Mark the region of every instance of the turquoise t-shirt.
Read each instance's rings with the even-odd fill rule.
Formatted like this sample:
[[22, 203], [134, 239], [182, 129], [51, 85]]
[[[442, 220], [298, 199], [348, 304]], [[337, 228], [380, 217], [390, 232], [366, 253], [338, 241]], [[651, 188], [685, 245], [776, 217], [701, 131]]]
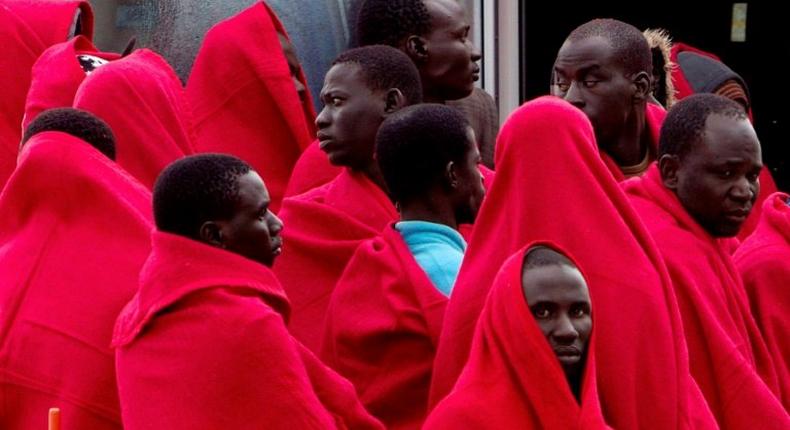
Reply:
[[402, 221], [395, 224], [395, 228], [400, 233], [419, 266], [423, 269], [438, 290], [445, 296], [449, 296], [457, 277], [467, 244], [459, 232], [446, 225], [423, 221]]

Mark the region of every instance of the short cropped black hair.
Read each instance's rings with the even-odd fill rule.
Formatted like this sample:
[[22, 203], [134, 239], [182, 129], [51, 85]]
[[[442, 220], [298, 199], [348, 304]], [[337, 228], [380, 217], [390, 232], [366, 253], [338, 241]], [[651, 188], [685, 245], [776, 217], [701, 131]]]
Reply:
[[384, 120], [377, 133], [375, 155], [391, 196], [398, 202], [408, 202], [421, 196], [442, 178], [448, 161], [461, 163], [474, 143], [469, 141], [468, 136], [469, 124], [464, 115], [454, 108], [438, 104], [421, 104], [401, 109]]
[[625, 73], [632, 74], [643, 71], [652, 75], [652, 53], [649, 45], [642, 32], [630, 24], [614, 19], [594, 19], [578, 27], [571, 32], [567, 40], [573, 42], [587, 39], [593, 37], [602, 37], [609, 41], [614, 51], [614, 56], [619, 59]]
[[578, 267], [567, 257], [554, 249], [541, 245], [540, 245], [529, 248], [526, 252], [524, 258], [523, 266], [522, 270], [525, 272], [533, 268], [557, 265], [564, 265], [572, 268], [578, 270]]
[[423, 36], [431, 30], [431, 17], [423, 0], [366, 0], [359, 11], [357, 19], [357, 38], [360, 46], [382, 44], [397, 47], [403, 39], [411, 35]]
[[76, 137], [88, 143], [110, 159], [115, 160], [116, 152], [114, 135], [109, 125], [101, 119], [88, 111], [67, 107], [46, 110], [39, 114], [27, 127], [24, 133], [22, 141], [23, 145], [36, 134], [48, 131], [56, 131], [66, 133]]
[[155, 223], [158, 230], [195, 239], [199, 237], [200, 227], [207, 221], [231, 219], [239, 200], [239, 178], [252, 170], [250, 165], [238, 158], [223, 154], [206, 153], [182, 158], [172, 163], [160, 174], [155, 183], [153, 191], [153, 208]]
[[708, 117], [713, 114], [721, 115], [741, 120], [748, 120], [748, 116], [741, 105], [730, 99], [718, 95], [705, 93], [692, 95], [683, 99], [672, 106], [668, 112], [661, 128], [658, 152], [658, 157], [668, 154], [677, 156], [681, 158], [687, 154], [695, 144], [699, 142], [704, 132], [706, 122]]
[[343, 64], [356, 64], [365, 76], [367, 84], [370, 89], [378, 91], [396, 88], [400, 90], [406, 98], [408, 104], [422, 103], [422, 87], [419, 72], [409, 57], [400, 50], [384, 45], [372, 45], [353, 49], [343, 52], [332, 62], [332, 66]]

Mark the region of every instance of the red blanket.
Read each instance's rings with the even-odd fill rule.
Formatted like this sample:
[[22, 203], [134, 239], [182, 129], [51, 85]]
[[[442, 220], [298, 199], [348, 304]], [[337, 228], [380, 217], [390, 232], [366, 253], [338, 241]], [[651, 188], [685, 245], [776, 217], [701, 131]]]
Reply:
[[784, 409], [790, 410], [790, 322], [786, 312], [790, 307], [790, 207], [787, 203], [789, 196], [783, 193], [777, 193], [770, 196], [763, 206], [762, 217], [755, 231], [739, 248], [734, 257], [735, 264], [741, 275], [750, 303], [750, 307], [773, 359], [779, 382]]
[[22, 129], [21, 125], [24, 113], [25, 99], [30, 84], [31, 68], [38, 57], [45, 49], [54, 44], [66, 41], [77, 10], [82, 10], [83, 34], [90, 38], [93, 32], [93, 15], [88, 1], [48, 0], [4, 0], [0, 5], [0, 44], [3, 48], [3, 53], [0, 57], [0, 81], [3, 89], [0, 98], [0, 187], [5, 183], [15, 166]]
[[778, 384], [775, 370], [765, 344], [751, 315], [743, 286], [725, 244], [711, 237], [685, 210], [675, 195], [663, 185], [658, 167], [654, 164], [644, 177], [625, 182], [624, 187], [633, 205], [650, 231], [666, 262], [680, 307], [690, 358], [692, 374], [702, 390], [720, 425], [725, 428], [789, 428], [790, 420], [770, 388], [778, 392]]
[[[678, 54], [682, 52], [691, 52], [699, 55], [708, 57], [717, 61], [721, 62], [720, 58], [714, 54], [704, 51], [683, 43], [674, 43], [671, 52], [670, 59], [676, 66], [672, 68], [672, 77], [676, 92], [676, 99], [678, 101], [695, 93], [682, 68], [677, 66], [678, 62]], [[749, 236], [757, 226], [764, 202], [768, 196], [778, 191], [777, 187], [766, 165], [762, 170], [759, 177], [760, 185], [760, 190], [752, 212], [744, 223], [738, 235], [739, 240], [743, 240]], [[749, 114], [750, 119], [754, 118], [750, 109]]]
[[81, 140], [59, 132], [46, 132], [34, 136], [22, 149], [18, 166], [0, 196], [0, 325], [0, 412], [0, 429], [46, 429], [48, 407], [60, 407], [64, 429], [121, 429], [121, 420], [115, 378], [114, 362], [110, 344], [113, 324], [118, 313], [136, 290], [138, 273], [150, 249], [148, 233], [152, 225], [150, 192], [99, 152]]
[[450, 391], [469, 355], [474, 327], [498, 269], [508, 257], [528, 243], [537, 240], [551, 240], [562, 244], [585, 269], [596, 314], [597, 351], [596, 364], [601, 400], [607, 422], [620, 429], [704, 428], [713, 423], [703, 399], [690, 376], [680, 317], [671, 286], [657, 249], [618, 185], [598, 154], [591, 125], [582, 112], [556, 97], [543, 97], [524, 105], [512, 114], [500, 132], [496, 158], [497, 173], [479, 214], [460, 273], [449, 304], [437, 353], [431, 390], [431, 402], [435, 404]]
[[344, 169], [333, 181], [302, 195], [285, 199], [279, 214], [285, 226], [282, 234], [284, 243], [283, 255], [278, 258], [274, 270], [291, 300], [293, 313], [289, 327], [294, 336], [312, 351], [318, 351], [323, 333], [323, 326], [326, 310], [334, 287], [355, 250], [363, 241], [377, 236], [388, 224], [397, 220], [398, 216], [394, 206], [385, 193], [363, 174]]
[[[315, 114], [309, 90], [302, 101], [298, 96], [289, 67], [280, 44], [277, 33], [288, 35], [273, 11], [263, 2], [258, 2], [241, 13], [218, 24], [208, 32], [196, 60], [187, 85], [187, 94], [194, 109], [196, 130], [198, 137], [195, 147], [198, 152], [220, 152], [233, 154], [249, 162], [263, 178], [272, 199], [271, 210], [278, 211], [292, 170], [300, 154], [315, 137]], [[298, 77], [306, 89], [307, 85], [303, 71], [299, 69]]]
[[[439, 403], [426, 422], [425, 429], [601, 429], [608, 428], [604, 422], [598, 396], [595, 372], [595, 335], [590, 340], [586, 356], [586, 367], [582, 385], [580, 404], [575, 398], [558, 360], [535, 321], [525, 299], [522, 287], [522, 264], [525, 251], [534, 245], [530, 245], [507, 260], [495, 279], [478, 321], [468, 361], [452, 392]], [[544, 245], [560, 250], [558, 246], [548, 243], [535, 243]], [[593, 306], [593, 318], [597, 318], [597, 309]], [[594, 322], [593, 332], [598, 330]]]
[[427, 414], [428, 393], [436, 347], [448, 299], [438, 291], [414, 258], [399, 232], [389, 225], [380, 236], [363, 243], [355, 252], [333, 292], [327, 312], [320, 358], [354, 384], [365, 407], [390, 429], [420, 429]]
[[91, 41], [83, 36], [79, 36], [68, 41], [54, 45], [46, 50], [38, 59], [32, 67], [30, 88], [27, 94], [24, 117], [22, 125], [23, 129], [43, 111], [51, 108], [64, 107], [71, 107], [74, 101], [74, 97], [80, 85], [85, 79], [86, 75], [77, 58], [78, 54], [86, 54], [112, 61], [120, 58], [120, 54], [102, 52], [98, 51]]
[[145, 185], [151, 188], [161, 170], [173, 161], [192, 153], [193, 131], [191, 125], [191, 112], [186, 102], [182, 87], [173, 69], [158, 54], [146, 49], [140, 49], [128, 56], [99, 68], [86, 78], [79, 88], [74, 101], [74, 107], [92, 112], [110, 125], [116, 137], [116, 161]]
[[126, 429], [152, 428], [171, 429], [282, 429], [383, 428], [362, 407], [351, 384], [327, 368], [289, 334], [285, 326], [288, 315], [288, 301], [274, 274], [264, 266], [238, 255], [172, 234], [153, 232], [152, 251], [140, 274], [140, 289], [118, 318], [113, 336], [124, 425]]

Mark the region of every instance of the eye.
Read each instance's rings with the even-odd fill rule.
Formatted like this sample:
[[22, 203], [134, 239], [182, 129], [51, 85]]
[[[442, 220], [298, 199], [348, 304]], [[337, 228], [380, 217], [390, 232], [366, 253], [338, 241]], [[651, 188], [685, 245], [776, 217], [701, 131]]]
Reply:
[[533, 314], [536, 319], [545, 319], [550, 317], [551, 315], [551, 310], [547, 307], [543, 305], [538, 304], [538, 305], [532, 307], [532, 310], [531, 308]]
[[591, 80], [590, 79], [582, 81], [583, 86], [586, 88], [593, 88], [600, 82], [597, 80]]
[[589, 314], [589, 310], [588, 306], [582, 304], [574, 306], [571, 310], [570, 315], [574, 318], [581, 318], [586, 316]]
[[755, 172], [751, 172], [747, 175], [747, 179], [751, 182], [753, 183], [758, 181], [760, 173], [761, 172], [757, 171]]
[[560, 91], [564, 93], [568, 91], [570, 86], [570, 84], [566, 82], [556, 81], [554, 84]]
[[726, 170], [721, 170], [719, 173], [720, 177], [724, 179], [729, 179], [733, 177], [735, 173], [734, 170], [730, 169], [724, 169]]

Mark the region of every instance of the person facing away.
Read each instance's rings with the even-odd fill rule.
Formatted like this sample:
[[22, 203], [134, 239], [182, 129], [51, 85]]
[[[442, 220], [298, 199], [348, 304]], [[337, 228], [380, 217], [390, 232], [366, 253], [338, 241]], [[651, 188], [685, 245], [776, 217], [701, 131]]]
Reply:
[[387, 193], [382, 174], [373, 156], [376, 132], [385, 118], [402, 108], [423, 101], [418, 70], [405, 54], [392, 47], [377, 45], [350, 50], [340, 55], [327, 73], [321, 95], [324, 107], [316, 119], [320, 147], [332, 164], [341, 168], [341, 173], [330, 182], [301, 195], [284, 199], [280, 216], [290, 227], [283, 233], [289, 247], [275, 270], [293, 304], [292, 333], [312, 350], [317, 351], [323, 331], [324, 314], [333, 288], [354, 251], [362, 241], [377, 236], [386, 225], [397, 220], [396, 208]]
[[536, 242], [525, 247], [507, 260], [495, 280], [478, 323], [469, 360], [452, 392], [439, 403], [427, 420], [426, 429], [462, 428], [479, 429], [522, 428], [608, 428], [604, 422], [597, 392], [592, 342], [593, 316], [590, 296], [585, 278], [574, 262], [559, 251], [557, 245], [546, 242]]
[[462, 114], [452, 108], [437, 104], [421, 104], [404, 108], [388, 117], [382, 124], [376, 137], [376, 156], [389, 191], [400, 210], [400, 221], [391, 223], [376, 237], [362, 243], [354, 253], [333, 291], [327, 312], [320, 358], [355, 384], [364, 406], [390, 429], [420, 429], [427, 413], [428, 392], [436, 347], [448, 298], [457, 275], [467, 243], [458, 231], [459, 224], [473, 222], [485, 192], [478, 166], [480, 158], [471, 128]]
[[597, 144], [601, 151], [601, 156], [617, 180], [643, 174], [656, 156], [659, 129], [665, 113], [662, 107], [648, 102], [651, 97], [652, 56], [650, 48], [643, 34], [632, 25], [613, 19], [596, 19], [583, 24], [572, 31], [559, 50], [553, 67], [552, 76], [551, 94], [563, 98], [584, 112], [593, 125]]
[[291, 336], [286, 329], [290, 303], [270, 268], [281, 251], [283, 223], [269, 210], [270, 198], [261, 178], [248, 164], [237, 158], [221, 154], [204, 154], [182, 158], [168, 166], [156, 181], [152, 198], [156, 227], [151, 236], [152, 250], [140, 274], [140, 289], [118, 317], [113, 338], [124, 428], [316, 428], [381, 428], [380, 424], [363, 410], [350, 384], [328, 369]]
[[0, 230], [0, 369], [0, 429], [33, 429], [46, 427], [48, 409], [55, 406], [62, 411], [64, 429], [122, 429], [113, 354], [110, 345], [115, 318], [137, 289], [137, 276], [150, 249], [149, 232], [153, 223], [150, 211], [150, 192], [115, 163], [115, 141], [113, 133], [105, 122], [87, 112], [69, 108], [44, 110], [31, 122], [24, 132], [17, 165], [0, 195], [0, 212], [3, 222]]
[[683, 99], [672, 107], [662, 127], [658, 162], [641, 178], [635, 178], [624, 185], [632, 203], [654, 238], [666, 263], [680, 308], [689, 354], [692, 374], [699, 385], [720, 425], [726, 428], [785, 428], [790, 424], [790, 419], [778, 400], [779, 390], [776, 371], [764, 340], [751, 313], [741, 279], [732, 261], [733, 241], [751, 210], [759, 190], [758, 178], [762, 168], [760, 144], [745, 111], [734, 101], [713, 94], [700, 94]]

